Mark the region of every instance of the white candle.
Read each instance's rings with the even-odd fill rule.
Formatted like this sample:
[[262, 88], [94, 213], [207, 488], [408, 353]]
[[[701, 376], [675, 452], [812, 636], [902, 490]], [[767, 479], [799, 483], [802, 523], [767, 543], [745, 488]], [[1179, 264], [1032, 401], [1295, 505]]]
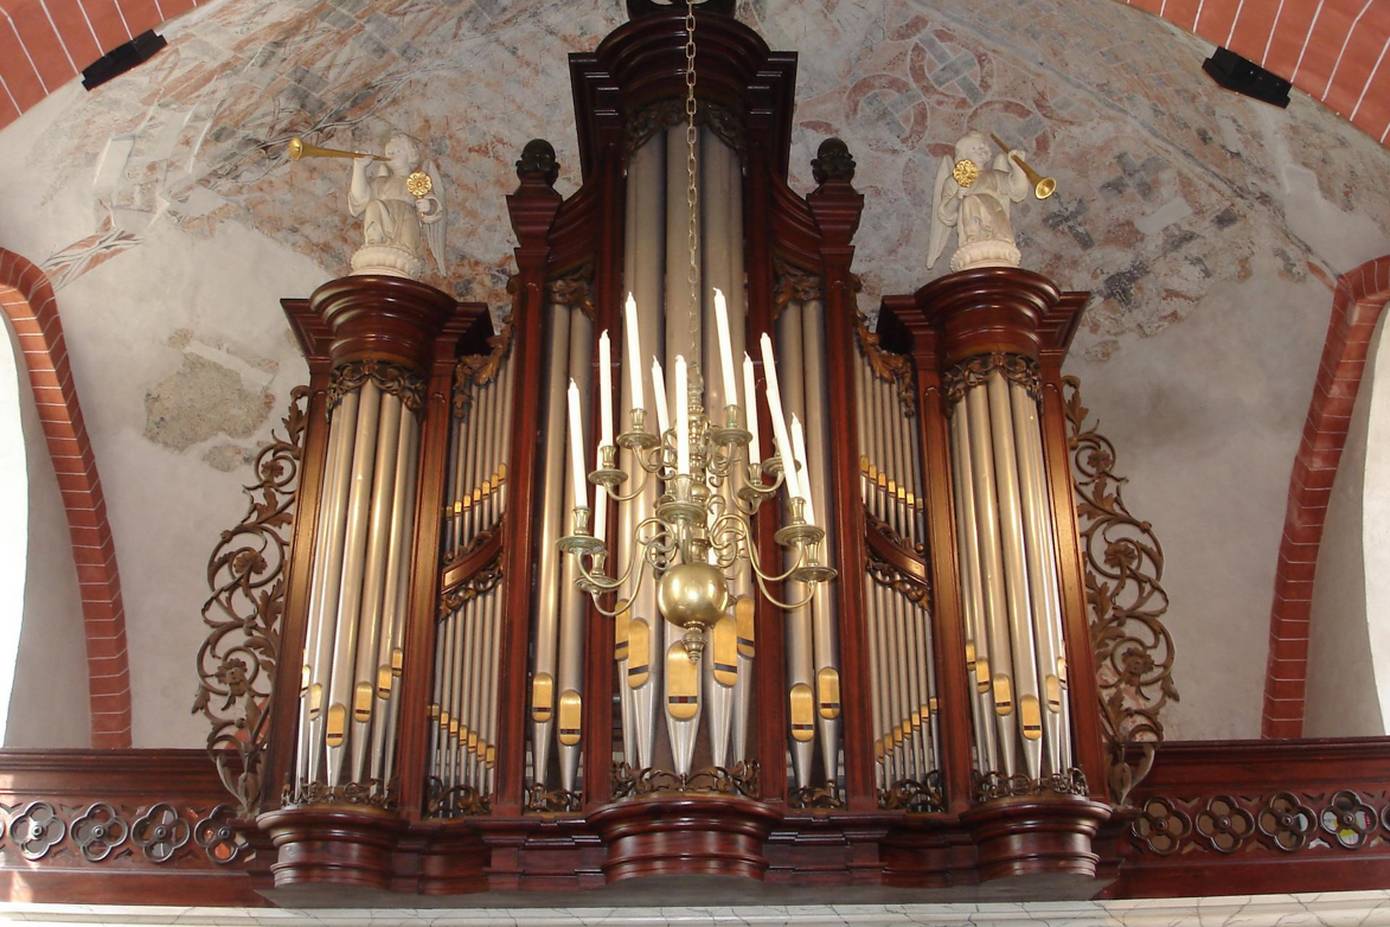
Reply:
[[607, 329], [601, 333], [599, 340], [599, 369], [601, 425], [600, 446], [609, 446], [614, 445], [613, 420], [611, 342]]
[[797, 462], [801, 466], [799, 484], [804, 502], [804, 519], [809, 524], [815, 524], [815, 517], [810, 488], [810, 475], [803, 427], [798, 417], [793, 413], [791, 428], [791, 436], [794, 452]]
[[[593, 530], [594, 537], [601, 541], [606, 540], [606, 523], [608, 506], [604, 487], [600, 485], [595, 487]], [[596, 469], [602, 466], [601, 454], [597, 454]]]
[[728, 312], [724, 295], [718, 288], [713, 288], [719, 344], [724, 401], [725, 406], [738, 405]]
[[653, 357], [651, 371], [659, 430], [659, 435], [663, 435], [670, 429], [669, 414], [669, 406], [665, 387], [664, 374], [659, 362]]
[[576, 382], [571, 378], [568, 389], [568, 398], [570, 441], [574, 503], [576, 507], [587, 506], [588, 500], [586, 477], [584, 471], [582, 447], [582, 427], [579, 392]]
[[762, 333], [760, 344], [767, 387], [766, 393], [774, 431], [774, 438], [778, 455], [781, 461], [787, 491], [790, 496], [800, 495], [790, 440], [781, 402], [780, 391], [770, 337], [767, 333]]
[[634, 296], [630, 292], [627, 297], [625, 309], [625, 329], [624, 336], [627, 348], [627, 359], [629, 374], [632, 409], [645, 409], [640, 356], [640, 337], [637, 316], [637, 308]]
[[676, 424], [677, 454], [677, 474], [686, 474], [690, 473], [689, 422], [687, 365], [683, 355], [677, 355], [675, 362]]
[[756, 395], [753, 362], [745, 350], [743, 357], [743, 384], [744, 390], [746, 427], [750, 434], [749, 455], [749, 464], [761, 464], [761, 454], [758, 419], [755, 399]]

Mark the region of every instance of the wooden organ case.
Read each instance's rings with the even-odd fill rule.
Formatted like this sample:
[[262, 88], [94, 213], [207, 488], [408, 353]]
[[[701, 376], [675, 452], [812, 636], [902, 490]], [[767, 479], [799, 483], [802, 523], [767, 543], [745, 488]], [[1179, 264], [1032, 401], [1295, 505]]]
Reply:
[[[257, 841], [273, 852], [276, 887], [343, 886], [434, 894], [594, 887], [652, 877], [721, 876], [770, 885], [902, 887], [1091, 896], [1106, 884], [1095, 835], [1110, 817], [1059, 372], [1085, 298], [1023, 269], [993, 268], [948, 274], [908, 296], [886, 298], [873, 326], [860, 314], [851, 262], [863, 203], [847, 146], [828, 138], [812, 165], [817, 188], [804, 198], [787, 186], [796, 55], [775, 52], [717, 3], [698, 7], [698, 267], [689, 268], [684, 9], [637, 4], [631, 21], [571, 63], [583, 186], [561, 198], [553, 147], [533, 140], [516, 163], [520, 184], [507, 202], [518, 243], [509, 322], [494, 335], [485, 310], [409, 280], [353, 275], [284, 305], [310, 361], [312, 395], [270, 726]], [[694, 662], [646, 589], [609, 619], [576, 586], [575, 566], [556, 550], [576, 501], [566, 478], [564, 385], [571, 377], [596, 411], [598, 332], [621, 338], [626, 294], [640, 307], [643, 359], [703, 358], [709, 406], [721, 406], [712, 305], [690, 305], [689, 273], [702, 293], [727, 293], [735, 356], [772, 335], [786, 404], [805, 424], [814, 503], [838, 577], [802, 609], [784, 609], [758, 591], [746, 568], [727, 577], [734, 600]], [[654, 505], [654, 489], [606, 510], [612, 558], [625, 561], [633, 528]], [[762, 562], [778, 562], [776, 505], [753, 519]], [[621, 375], [614, 400], [626, 416], [632, 389]]]

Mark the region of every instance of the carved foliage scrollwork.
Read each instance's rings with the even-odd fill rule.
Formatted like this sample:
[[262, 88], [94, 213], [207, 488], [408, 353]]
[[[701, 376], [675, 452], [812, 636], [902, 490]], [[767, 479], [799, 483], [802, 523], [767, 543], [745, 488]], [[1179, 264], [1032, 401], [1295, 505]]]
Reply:
[[559, 789], [546, 789], [541, 783], [533, 783], [526, 789], [524, 805], [526, 811], [536, 813], [569, 813], [581, 810], [583, 803], [582, 792]]
[[789, 793], [788, 806], [793, 809], [816, 810], [832, 810], [846, 808], [846, 801], [843, 793], [836, 783], [828, 783], [821, 785], [810, 785], [794, 789]]
[[[1063, 385], [1082, 551], [1085, 559], [1085, 583], [1090, 613], [1091, 638], [1097, 664], [1102, 723], [1109, 754], [1111, 796], [1120, 804], [1149, 770], [1155, 745], [1163, 741], [1164, 733], [1160, 715], [1166, 704], [1179, 698], [1172, 676], [1174, 653], [1172, 638], [1161, 620], [1170, 603], [1161, 584], [1165, 556], [1150, 524], [1131, 515], [1122, 498], [1124, 479], [1113, 472], [1116, 455], [1112, 443], [1086, 422], [1088, 411], [1081, 401], [1078, 379], [1064, 376]], [[1138, 763], [1126, 759], [1132, 745], [1139, 745]]]
[[945, 809], [944, 794], [940, 771], [932, 770], [924, 781], [906, 779], [893, 783], [888, 789], [880, 789], [878, 797], [880, 807], [887, 810], [902, 810], [915, 813], [937, 812]]
[[358, 389], [370, 380], [386, 393], [397, 396], [407, 409], [418, 412], [422, 404], [424, 392], [424, 381], [418, 374], [400, 365], [378, 360], [363, 360], [343, 364], [334, 370], [328, 393], [328, 410], [330, 414], [344, 396]]
[[510, 351], [513, 331], [511, 324], [507, 324], [502, 331], [488, 339], [489, 350], [487, 354], [468, 355], [459, 359], [455, 367], [452, 404], [454, 418], [466, 419], [478, 389], [492, 382], [501, 370]]
[[469, 601], [494, 589], [499, 585], [503, 578], [501, 550], [498, 555], [487, 564], [455, 586], [441, 594], [437, 616], [441, 619], [456, 611]]
[[545, 299], [548, 304], [566, 306], [580, 311], [591, 319], [594, 319], [595, 309], [592, 296], [593, 265], [584, 264], [548, 281], [545, 286]]
[[959, 363], [947, 371], [943, 379], [943, 385], [949, 414], [971, 388], [984, 384], [992, 373], [998, 371], [1010, 382], [1021, 385], [1034, 400], [1040, 399], [1041, 391], [1037, 362], [1031, 358], [1013, 353], [994, 352], [989, 354], [975, 356]]
[[255, 455], [254, 467], [260, 482], [244, 488], [250, 499], [247, 513], [236, 527], [223, 532], [209, 560], [207, 575], [212, 594], [202, 608], [203, 622], [211, 629], [196, 656], [199, 683], [192, 710], [203, 714], [211, 726], [206, 745], [224, 784], [248, 817], [259, 811], [262, 767], [285, 590], [285, 575], [307, 415], [308, 388], [294, 389], [289, 410], [282, 422], [285, 437], [275, 437]]
[[319, 782], [300, 779], [295, 785], [287, 785], [282, 795], [281, 806], [329, 805], [338, 804], [357, 805], [393, 811], [397, 806], [396, 782], [386, 783], [376, 777], [361, 781], [334, 786]]
[[871, 554], [866, 558], [866, 570], [873, 581], [902, 595], [919, 607], [925, 609], [930, 609], [930, 587], [916, 578], [906, 575], [890, 564]]
[[[656, 102], [639, 110], [627, 120], [625, 135], [625, 150], [629, 157], [640, 149], [645, 143], [659, 132], [685, 122], [687, 117], [684, 98], [672, 97]], [[696, 124], [709, 128], [717, 137], [740, 155], [745, 151], [745, 140], [742, 122], [730, 109], [701, 100], [695, 115]]]
[[489, 797], [471, 786], [459, 785], [446, 789], [443, 782], [440, 778], [432, 776], [428, 778], [426, 789], [426, 816], [430, 818], [453, 818], [485, 815], [491, 813], [491, 803]]
[[862, 314], [857, 317], [855, 329], [856, 341], [861, 355], [876, 377], [896, 387], [904, 416], [911, 418], [917, 415], [917, 405], [913, 385], [913, 371], [911, 362], [908, 357], [890, 352], [881, 347], [878, 333], [869, 329], [867, 320]]
[[775, 276], [773, 293], [774, 301], [774, 318], [778, 318], [790, 302], [799, 302], [817, 301], [823, 299], [823, 288], [822, 279], [819, 274], [802, 269], [777, 258], [774, 262]]
[[1087, 781], [1081, 769], [1073, 768], [1063, 772], [1051, 773], [1035, 779], [1023, 774], [1008, 776], [999, 772], [975, 773], [975, 802], [982, 803], [1012, 797], [1048, 794], [1076, 795], [1084, 797], [1089, 794]]
[[633, 769], [629, 764], [622, 762], [614, 764], [611, 781], [613, 798], [620, 799], [662, 792], [701, 792], [740, 795], [755, 798], [759, 793], [759, 763], [746, 760], [731, 767], [710, 767], [683, 774], [656, 768]]

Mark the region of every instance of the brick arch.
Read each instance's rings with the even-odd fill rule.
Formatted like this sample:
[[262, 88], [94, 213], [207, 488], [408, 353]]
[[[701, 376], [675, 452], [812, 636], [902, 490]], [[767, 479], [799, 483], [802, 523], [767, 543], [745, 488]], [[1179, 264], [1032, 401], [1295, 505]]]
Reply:
[[0, 247], [0, 307], [15, 330], [56, 474], [68, 522], [84, 618], [88, 672], [92, 747], [123, 748], [131, 746], [131, 705], [125, 623], [115, 551], [93, 450], [86, 430], [70, 368], [55, 296], [43, 271], [21, 256]]
[[1375, 326], [1390, 297], [1390, 255], [1367, 262], [1337, 279], [1327, 335], [1298, 452], [1294, 461], [1277, 568], [1270, 624], [1270, 642], [1261, 733], [1268, 738], [1301, 737], [1304, 716], [1310, 619], [1316, 565], [1332, 489], [1345, 441]]
[[[1384, 144], [1390, 136], [1390, 63], [1384, 60], [1390, 44], [1390, 5], [1381, 0], [1122, 0], [1127, 4], [1158, 16], [1217, 45], [1225, 46], [1283, 77]], [[198, 5], [198, 0], [0, 0], [0, 128], [9, 123], [108, 51]]]

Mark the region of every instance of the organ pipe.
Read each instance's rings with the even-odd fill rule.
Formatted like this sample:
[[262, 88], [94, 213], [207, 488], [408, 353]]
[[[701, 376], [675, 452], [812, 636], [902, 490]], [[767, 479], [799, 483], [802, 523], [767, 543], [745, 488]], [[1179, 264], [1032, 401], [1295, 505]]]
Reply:
[[[973, 658], [972, 677], [989, 683], [987, 702], [980, 691], [974, 704], [976, 765], [981, 772], [1038, 781], [1045, 776], [1070, 774], [1072, 749], [1063, 652], [1057, 561], [1043, 457], [1035, 372], [1027, 358], [1003, 354], [972, 358], [949, 373], [955, 388], [949, 388], [954, 496], [968, 662]], [[992, 712], [994, 724], [983, 723]]]

